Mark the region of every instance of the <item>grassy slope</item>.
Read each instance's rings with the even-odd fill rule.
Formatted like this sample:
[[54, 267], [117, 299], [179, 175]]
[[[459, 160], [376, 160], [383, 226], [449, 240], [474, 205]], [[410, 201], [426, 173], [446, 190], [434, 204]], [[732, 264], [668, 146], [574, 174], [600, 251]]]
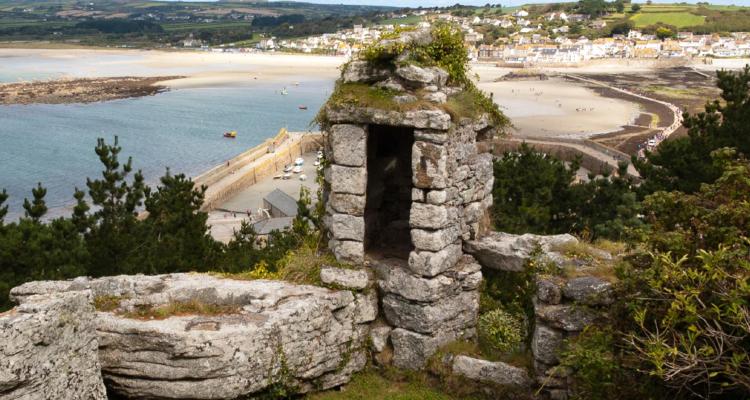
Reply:
[[[659, 22], [675, 26], [679, 28], [703, 25], [705, 22], [705, 17], [692, 13], [698, 9], [698, 5], [682, 4], [654, 4], [652, 5], [643, 5], [640, 11], [629, 18], [635, 23], [637, 28], [655, 24]], [[733, 11], [740, 10], [748, 7], [732, 6], [725, 6], [709, 5], [707, 9], [726, 11]]]
[[381, 24], [385, 24], [402, 25], [400, 24], [409, 25], [416, 25], [423, 19], [419, 16], [414, 15], [410, 15], [405, 18], [396, 18], [386, 19], [380, 22]]
[[679, 28], [690, 26], [702, 25], [705, 21], [705, 17], [692, 14], [688, 12], [649, 12], [645, 13], [640, 13], [630, 18], [635, 22], [635, 27], [643, 27], [655, 24], [659, 22], [675, 26]]

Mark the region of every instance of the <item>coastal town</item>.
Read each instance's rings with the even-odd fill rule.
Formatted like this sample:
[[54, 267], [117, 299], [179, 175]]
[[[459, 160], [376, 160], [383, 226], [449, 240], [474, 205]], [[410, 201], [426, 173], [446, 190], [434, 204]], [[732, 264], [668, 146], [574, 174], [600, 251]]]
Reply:
[[[593, 29], [604, 29], [608, 23], [602, 19], [592, 19], [587, 15], [550, 12], [536, 19], [530, 18], [528, 12], [522, 9], [514, 13], [490, 17], [463, 17], [437, 11], [417, 11], [412, 14], [393, 15], [395, 23], [371, 26], [355, 25], [350, 29], [344, 29], [337, 32], [294, 39], [261, 38], [253, 47], [236, 47], [231, 44], [217, 47], [202, 46], [200, 41], [190, 36], [183, 41], [183, 47], [198, 47], [208, 51], [231, 52], [278, 51], [347, 56], [353, 56], [369, 44], [379, 40], [382, 36], [406, 29], [425, 29], [436, 23], [449, 22], [461, 27], [471, 59], [477, 61], [497, 61], [512, 64], [570, 64], [599, 59], [658, 59], [703, 58], [733, 58], [750, 56], [750, 32], [736, 32], [725, 34], [697, 34], [687, 31], [675, 32], [668, 37], [631, 28], [627, 33], [616, 33], [609, 37], [590, 38], [580, 34], [581, 26]], [[508, 34], [490, 41], [483, 32], [493, 28], [505, 29]], [[414, 22], [416, 17], [419, 23], [398, 23], [399, 20]]]

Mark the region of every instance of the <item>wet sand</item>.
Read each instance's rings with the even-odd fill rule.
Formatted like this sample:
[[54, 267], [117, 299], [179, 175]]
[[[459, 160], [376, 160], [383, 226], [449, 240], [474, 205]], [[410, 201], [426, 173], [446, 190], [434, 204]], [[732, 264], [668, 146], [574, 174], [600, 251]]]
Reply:
[[638, 104], [619, 98], [605, 97], [579, 83], [571, 82], [559, 77], [552, 77], [547, 80], [518, 80], [495, 82], [486, 82], [483, 77], [478, 86], [483, 90], [493, 94], [494, 100], [513, 123], [515, 136], [534, 137], [556, 137], [583, 138], [598, 134], [620, 130], [622, 126], [632, 124], [640, 113]]

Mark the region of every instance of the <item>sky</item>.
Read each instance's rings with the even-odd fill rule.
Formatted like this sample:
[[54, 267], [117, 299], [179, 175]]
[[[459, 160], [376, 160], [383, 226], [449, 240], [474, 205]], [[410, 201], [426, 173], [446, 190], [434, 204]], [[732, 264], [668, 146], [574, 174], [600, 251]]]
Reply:
[[[440, 6], [449, 6], [458, 3], [466, 5], [484, 5], [488, 3], [495, 4], [500, 4], [504, 6], [513, 6], [527, 4], [536, 2], [543, 3], [556, 2], [553, 1], [515, 0], [412, 0], [305, 0], [305, 2], [325, 4], [341, 4], [364, 5], [376, 5], [406, 7], [416, 7], [421, 6], [425, 7]], [[708, 0], [711, 4], [730, 5], [741, 5], [750, 6], [750, 0]], [[654, 3], [676, 3], [680, 2], [695, 3], [702, 0], [654, 0]], [[647, 0], [635, 0], [635, 2], [643, 3]], [[561, 2], [566, 0], [555, 0]]]

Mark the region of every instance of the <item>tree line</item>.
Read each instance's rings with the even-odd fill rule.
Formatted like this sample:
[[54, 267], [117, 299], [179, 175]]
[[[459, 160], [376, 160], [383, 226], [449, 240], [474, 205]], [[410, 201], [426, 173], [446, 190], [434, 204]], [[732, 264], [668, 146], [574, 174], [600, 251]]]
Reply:
[[624, 241], [628, 250], [613, 270], [615, 300], [602, 320], [587, 327], [579, 337], [568, 338], [560, 359], [572, 383], [573, 399], [742, 399], [750, 397], [750, 160], [750, 66], [737, 73], [717, 72], [721, 98], [707, 103], [703, 112], [683, 115], [688, 136], [663, 141], [654, 152], [647, 152], [644, 160], [632, 159], [642, 181], [637, 184], [627, 176], [624, 165], [612, 176], [590, 177], [589, 182], [573, 182], [578, 163], [566, 164], [526, 146], [504, 155], [495, 161], [494, 218], [495, 229], [520, 233], [572, 233], [591, 240], [612, 239]]
[[11, 307], [7, 294], [11, 288], [27, 281], [67, 279], [79, 276], [105, 276], [142, 273], [149, 274], [196, 271], [215, 271], [231, 273], [245, 271], [263, 260], [270, 268], [290, 250], [297, 247], [311, 232], [309, 221], [315, 221], [309, 208], [310, 198], [302, 192], [298, 220], [291, 231], [271, 233], [265, 246], [259, 246], [257, 235], [249, 224], [244, 223], [228, 244], [217, 242], [211, 237], [207, 223], [208, 214], [200, 210], [204, 200], [205, 188], [195, 188], [193, 181], [182, 174], [172, 175], [168, 169], [155, 189], [146, 186], [141, 171], [133, 171], [132, 158], [122, 163], [119, 156], [121, 149], [116, 138], [112, 145], [99, 138], [95, 151], [103, 167], [100, 178], [86, 180], [86, 190], [75, 189], [74, 198], [76, 203], [70, 216], [44, 221], [48, 210], [45, 200], [46, 190], [40, 183], [32, 191], [32, 198], [23, 200], [24, 215], [15, 222], [5, 222], [8, 211], [6, 190], [0, 191], [0, 310]]

